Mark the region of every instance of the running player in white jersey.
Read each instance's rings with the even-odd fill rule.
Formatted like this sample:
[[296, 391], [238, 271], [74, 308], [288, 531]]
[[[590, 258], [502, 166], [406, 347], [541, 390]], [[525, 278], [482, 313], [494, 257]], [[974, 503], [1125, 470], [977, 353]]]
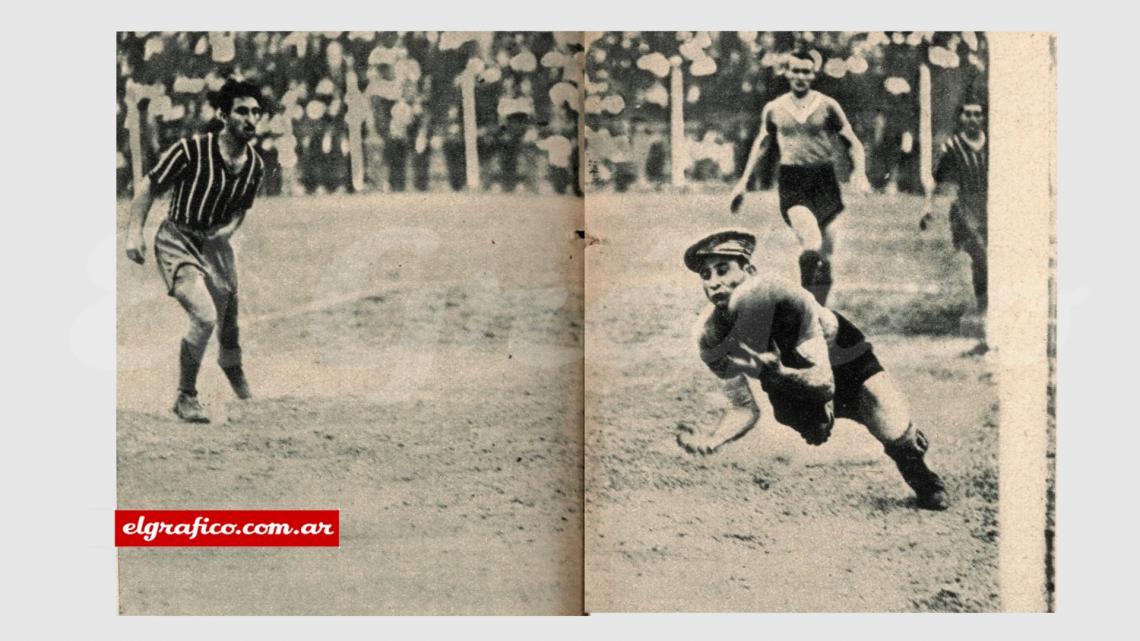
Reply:
[[852, 164], [852, 182], [858, 192], [865, 193], [871, 189], [866, 176], [864, 149], [841, 107], [833, 98], [811, 89], [816, 73], [817, 63], [807, 51], [797, 50], [790, 55], [785, 72], [792, 90], [765, 104], [761, 114], [761, 124], [741, 176], [733, 190], [730, 208], [733, 212], [739, 210], [750, 177], [757, 163], [774, 143], [779, 155], [778, 186], [781, 214], [798, 238], [801, 248], [799, 261], [802, 285], [812, 293], [820, 304], [825, 304], [832, 285], [831, 262], [839, 239], [834, 220], [844, 208], [833, 164], [836, 137], [844, 143]]

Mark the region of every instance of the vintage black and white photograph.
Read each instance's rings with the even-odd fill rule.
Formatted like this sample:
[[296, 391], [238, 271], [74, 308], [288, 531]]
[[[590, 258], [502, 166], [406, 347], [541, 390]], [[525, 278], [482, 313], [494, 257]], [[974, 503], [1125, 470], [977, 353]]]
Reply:
[[119, 547], [118, 608], [123, 615], [573, 615], [614, 612], [957, 612], [1053, 610], [1053, 182], [1056, 117], [1052, 35], [965, 31], [334, 31], [121, 31], [116, 33], [116, 441], [118, 510], [339, 510], [338, 545]]
[[120, 509], [340, 509], [340, 548], [120, 548], [119, 604], [122, 614], [342, 614], [581, 614], [582, 205], [578, 163], [577, 116], [583, 47], [577, 32], [118, 32], [118, 505]]
[[[585, 119], [588, 229], [586, 331], [586, 607], [591, 611], [840, 612], [982, 612], [1003, 610], [999, 571], [999, 386], [990, 331], [989, 284], [1013, 275], [989, 272], [990, 187], [990, 103], [1018, 98], [990, 90], [991, 46], [982, 32], [738, 32], [603, 32], [587, 37]], [[1050, 226], [1049, 210], [1021, 225]], [[1037, 283], [1049, 282], [1048, 265], [1042, 262]], [[1050, 588], [1036, 583], [1042, 609]], [[1045, 520], [1026, 525], [1044, 537]]]

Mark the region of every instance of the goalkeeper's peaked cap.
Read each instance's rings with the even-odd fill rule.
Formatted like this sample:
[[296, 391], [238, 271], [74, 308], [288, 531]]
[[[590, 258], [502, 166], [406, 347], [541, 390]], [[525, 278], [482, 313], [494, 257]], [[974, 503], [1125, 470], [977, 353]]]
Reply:
[[731, 230], [712, 234], [698, 241], [688, 248], [684, 255], [684, 265], [693, 272], [700, 272], [704, 258], [711, 256], [723, 256], [733, 258], [742, 258], [746, 262], [751, 262], [751, 257], [756, 245], [756, 238], [752, 234]]

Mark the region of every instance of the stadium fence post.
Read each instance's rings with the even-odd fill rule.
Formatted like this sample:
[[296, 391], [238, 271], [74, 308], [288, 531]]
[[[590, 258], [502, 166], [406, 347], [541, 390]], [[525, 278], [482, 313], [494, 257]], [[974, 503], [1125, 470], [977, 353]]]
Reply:
[[684, 174], [686, 146], [683, 110], [684, 93], [683, 88], [683, 81], [680, 56], [675, 56], [670, 60], [671, 66], [670, 95], [670, 136], [671, 158], [671, 182], [674, 187], [680, 187], [684, 185], [685, 179]]
[[358, 193], [364, 190], [364, 153], [362, 129], [365, 119], [366, 99], [359, 88], [358, 78], [355, 72], [349, 71], [346, 75], [346, 111], [345, 118], [348, 131], [351, 180], [353, 190]]
[[144, 96], [140, 94], [133, 82], [128, 82], [125, 98], [126, 110], [124, 125], [128, 133], [128, 141], [132, 174], [132, 189], [136, 188], [143, 175], [143, 164], [141, 135], [142, 119], [139, 108], [139, 103]]
[[928, 192], [933, 189], [932, 163], [933, 151], [932, 120], [932, 90], [930, 70], [926, 63], [920, 63], [919, 68], [919, 89], [918, 93], [919, 105], [919, 140], [920, 180], [923, 186]]
[[466, 188], [470, 190], [478, 188], [480, 184], [480, 172], [477, 142], [477, 132], [475, 94], [475, 73], [469, 68], [460, 75], [460, 83], [462, 98], [463, 127], [466, 174]]

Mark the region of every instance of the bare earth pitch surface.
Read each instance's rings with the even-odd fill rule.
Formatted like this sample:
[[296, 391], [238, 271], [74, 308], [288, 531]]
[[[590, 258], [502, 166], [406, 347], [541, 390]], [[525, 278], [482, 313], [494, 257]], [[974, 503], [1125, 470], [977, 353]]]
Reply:
[[168, 411], [175, 391], [177, 346], [186, 317], [164, 290], [149, 253], [144, 268], [118, 257], [118, 502], [120, 508], [341, 509], [341, 548], [123, 548], [119, 555], [120, 610], [126, 614], [320, 614], [575, 613], [581, 611], [581, 299], [565, 288], [580, 277], [581, 251], [569, 198], [477, 195], [454, 198], [409, 194], [265, 199], [257, 203], [237, 237], [243, 346], [255, 398], [246, 404], [233, 400], [216, 365], [213, 344], [200, 374], [200, 393], [214, 422], [204, 426], [178, 423]]
[[[119, 506], [123, 508], [340, 508], [342, 521], [341, 549], [120, 549], [120, 608], [128, 614], [299, 614], [575, 612], [581, 604], [579, 381], [582, 301], [562, 287], [583, 258], [561, 200], [535, 197], [465, 196], [442, 208], [437, 197], [385, 196], [280, 198], [259, 202], [238, 238], [243, 344], [256, 399], [245, 405], [232, 401], [209, 352], [199, 385], [214, 424], [185, 426], [170, 416], [183, 313], [165, 293], [151, 261], [141, 269], [119, 258]], [[691, 458], [672, 442], [677, 420], [715, 420], [715, 387], [695, 356], [688, 331], [703, 301], [695, 279], [679, 262], [686, 243], [707, 230], [740, 225], [761, 235], [760, 266], [795, 276], [795, 244], [768, 195], [751, 195], [739, 215], [730, 218], [721, 197], [692, 195], [681, 212], [672, 197], [591, 195], [610, 215], [592, 220], [589, 332], [588, 516], [587, 607], [597, 610], [991, 610], [996, 608], [996, 393], [985, 359], [960, 357], [974, 342], [951, 336], [970, 303], [967, 264], [951, 253], [944, 220], [926, 235], [916, 232], [918, 200], [877, 197], [850, 204], [836, 272], [835, 304], [865, 330], [912, 403], [917, 423], [933, 437], [932, 464], [947, 476], [958, 503], [943, 515], [913, 511], [907, 489], [870, 435], [844, 421], [824, 448], [808, 448], [791, 430], [765, 420], [753, 433], [708, 459]]]
[[976, 341], [955, 336], [961, 312], [972, 308], [967, 262], [952, 252], [944, 216], [930, 231], [918, 232], [919, 198], [849, 195], [831, 303], [867, 332], [884, 364], [910, 400], [915, 421], [931, 438], [930, 464], [946, 478], [957, 503], [946, 513], [916, 511], [910, 491], [867, 430], [841, 419], [830, 442], [819, 448], [808, 447], [792, 429], [773, 423], [766, 408], [761, 424], [744, 438], [703, 459], [683, 453], [674, 442], [677, 421], [715, 421], [724, 402], [697, 356], [690, 329], [704, 302], [697, 277], [684, 269], [680, 256], [690, 241], [716, 228], [742, 228], [758, 234], [757, 266], [797, 280], [795, 238], [779, 217], [773, 193], [751, 194], [739, 214], [729, 215], [724, 195], [590, 195], [587, 215], [598, 242], [587, 250], [587, 295], [586, 578], [588, 611], [991, 611], [997, 609], [997, 390], [985, 358], [963, 355]]

